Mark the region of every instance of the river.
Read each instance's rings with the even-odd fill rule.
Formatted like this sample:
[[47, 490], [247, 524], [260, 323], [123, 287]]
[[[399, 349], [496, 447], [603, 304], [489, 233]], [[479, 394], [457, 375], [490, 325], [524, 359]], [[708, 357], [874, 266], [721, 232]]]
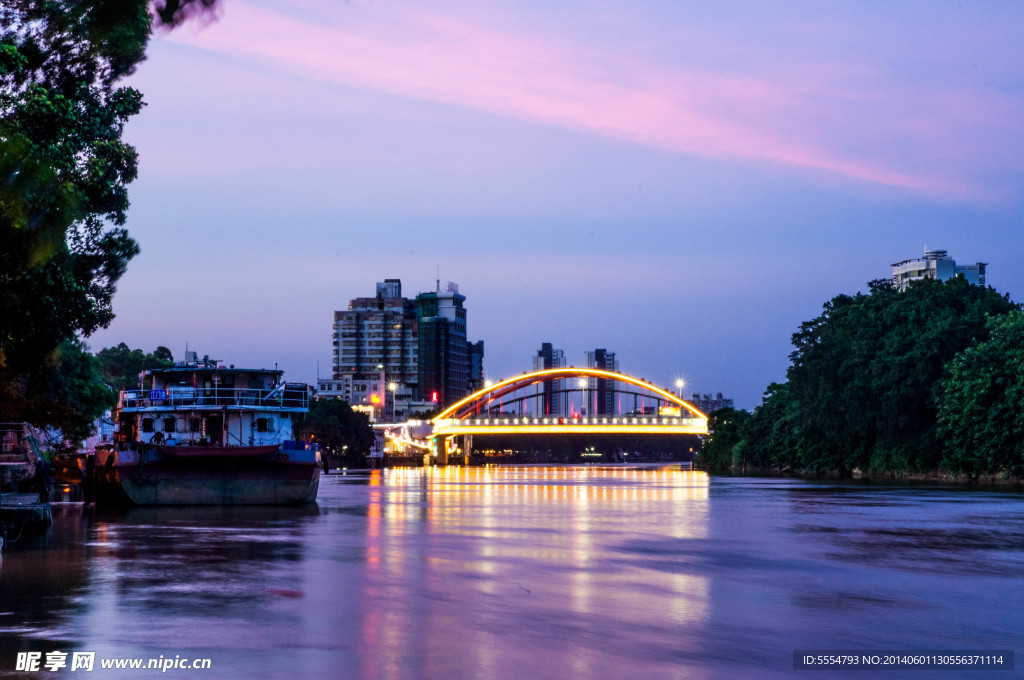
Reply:
[[[43, 542], [10, 547], [0, 559], [0, 677], [365, 678], [375, 680], [550, 678], [789, 678], [848, 677], [847, 671], [793, 670], [795, 650], [1024, 650], [1024, 495], [934, 486], [890, 486], [783, 479], [717, 477], [671, 468], [526, 467], [452, 468], [390, 470], [322, 477], [317, 505], [303, 508], [139, 508], [118, 513], [57, 504], [55, 526]], [[101, 659], [209, 660], [209, 670], [101, 670]], [[18, 654], [68, 652], [67, 666], [56, 671], [16, 671]], [[961, 672], [888, 669], [854, 677], [954, 677]], [[70, 670], [71, 654], [94, 651], [95, 671]]]

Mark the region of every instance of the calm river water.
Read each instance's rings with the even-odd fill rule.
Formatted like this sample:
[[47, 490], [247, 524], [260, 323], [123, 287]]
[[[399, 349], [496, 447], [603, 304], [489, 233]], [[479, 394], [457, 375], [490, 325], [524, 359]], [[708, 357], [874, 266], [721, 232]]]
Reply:
[[[120, 513], [83, 511], [78, 505], [57, 506], [56, 526], [43, 544], [10, 548], [0, 560], [0, 677], [57, 677], [364, 678], [376, 680], [550, 678], [718, 678], [849, 677], [848, 672], [793, 671], [794, 649], [1024, 650], [1024, 495], [960, 490], [950, 487], [892, 487], [749, 478], [722, 478], [667, 468], [508, 467], [388, 470], [358, 476], [323, 476], [317, 505], [310, 508], [142, 508]], [[95, 671], [16, 672], [18, 652], [96, 652]], [[100, 670], [102, 658], [210, 658], [210, 670]], [[962, 677], [963, 671], [889, 671], [853, 677]]]

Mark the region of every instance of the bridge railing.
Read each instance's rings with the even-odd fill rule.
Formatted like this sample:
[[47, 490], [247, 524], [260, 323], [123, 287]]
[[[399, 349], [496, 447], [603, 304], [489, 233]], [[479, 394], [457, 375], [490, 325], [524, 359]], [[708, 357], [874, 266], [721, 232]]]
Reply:
[[436, 424], [457, 424], [464, 427], [478, 426], [482, 427], [526, 425], [535, 426], [574, 426], [614, 425], [633, 426], [695, 426], [704, 424], [703, 419], [666, 416], [648, 416], [637, 415], [633, 416], [560, 417], [550, 416], [538, 417], [526, 416], [480, 417], [437, 420]]

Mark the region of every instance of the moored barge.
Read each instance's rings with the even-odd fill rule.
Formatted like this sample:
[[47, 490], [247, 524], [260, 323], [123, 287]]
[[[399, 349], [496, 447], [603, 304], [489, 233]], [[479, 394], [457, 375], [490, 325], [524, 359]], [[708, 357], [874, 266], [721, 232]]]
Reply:
[[276, 369], [240, 369], [188, 352], [185, 360], [172, 367], [145, 371], [140, 378], [140, 389], [121, 391], [114, 415], [115, 431], [113, 447], [97, 449], [93, 463], [97, 503], [109, 505], [281, 505], [314, 502], [322, 465], [317, 445], [298, 441], [293, 430], [308, 412], [311, 389], [305, 384], [283, 382], [283, 372]]

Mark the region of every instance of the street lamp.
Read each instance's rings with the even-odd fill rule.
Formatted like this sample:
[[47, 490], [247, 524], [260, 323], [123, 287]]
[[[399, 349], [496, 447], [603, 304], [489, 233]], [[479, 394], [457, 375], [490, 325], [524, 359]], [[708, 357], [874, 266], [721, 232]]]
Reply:
[[[380, 397], [386, 401], [386, 376], [385, 367], [383, 363], [376, 365], [376, 369], [380, 372]], [[381, 404], [381, 418], [383, 419], [386, 414], [386, 403]]]
[[393, 423], [395, 420], [395, 394], [398, 388], [398, 384], [395, 382], [390, 382], [387, 386], [388, 391], [391, 393], [392, 421]]
[[675, 385], [677, 389], [677, 394], [681, 400], [682, 398], [682, 392], [686, 385], [686, 381], [682, 378], [677, 378], [675, 381]]

